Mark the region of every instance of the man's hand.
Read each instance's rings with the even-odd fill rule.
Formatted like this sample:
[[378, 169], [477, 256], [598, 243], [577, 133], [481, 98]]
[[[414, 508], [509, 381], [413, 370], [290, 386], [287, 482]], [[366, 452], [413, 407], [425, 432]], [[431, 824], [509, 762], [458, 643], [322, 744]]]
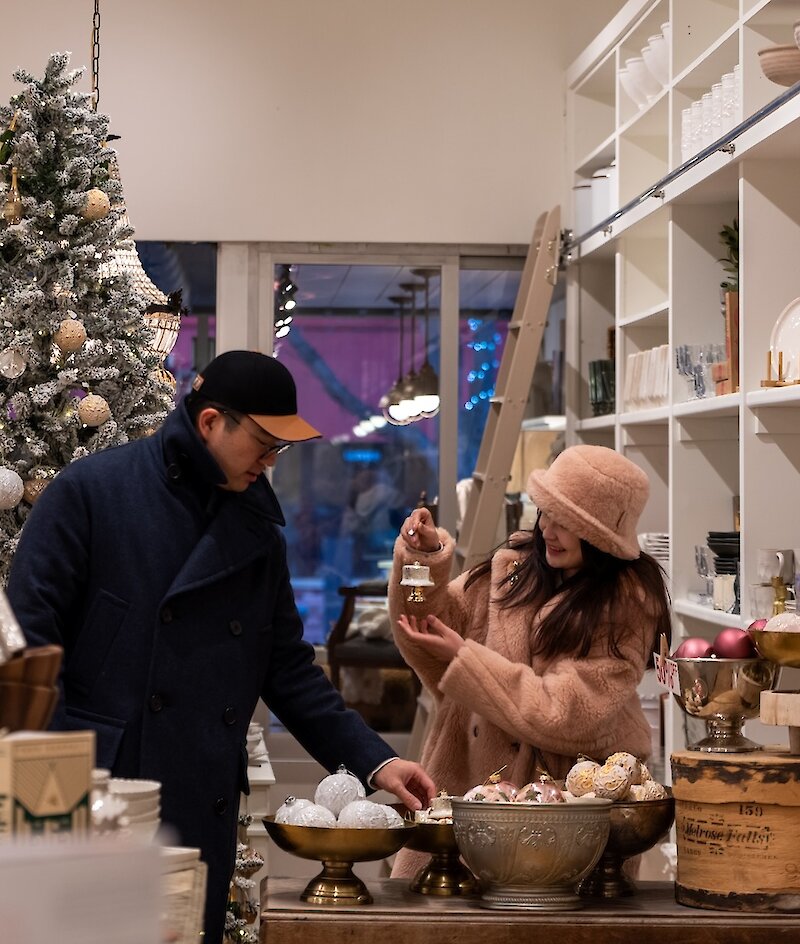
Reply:
[[376, 787], [394, 794], [409, 810], [417, 810], [429, 806], [436, 794], [435, 785], [425, 771], [419, 764], [399, 758], [395, 758], [379, 769], [372, 778], [372, 782]]

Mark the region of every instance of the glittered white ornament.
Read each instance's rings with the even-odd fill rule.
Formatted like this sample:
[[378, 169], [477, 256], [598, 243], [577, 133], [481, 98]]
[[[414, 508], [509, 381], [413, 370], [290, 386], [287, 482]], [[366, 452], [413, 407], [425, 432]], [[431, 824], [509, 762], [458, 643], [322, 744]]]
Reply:
[[288, 825], [293, 825], [330, 828], [336, 826], [336, 818], [330, 811], [319, 805], [312, 803], [295, 812], [287, 822]]
[[276, 812], [274, 820], [277, 823], [291, 823], [293, 818], [303, 809], [312, 805], [312, 801], [302, 798], [296, 798], [293, 796], [288, 796]]
[[566, 789], [576, 797], [583, 796], [590, 792], [594, 792], [595, 784], [594, 779], [595, 775], [600, 768], [600, 765], [594, 761], [588, 759], [579, 761], [571, 768], [566, 777], [565, 783]]
[[84, 325], [82, 321], [68, 318], [63, 320], [55, 334], [53, 339], [60, 349], [65, 353], [71, 353], [80, 349], [88, 336]]
[[0, 374], [8, 379], [15, 380], [25, 372], [27, 364], [23, 356], [18, 350], [11, 348], [7, 348], [0, 353]]
[[403, 817], [391, 806], [382, 804], [381, 809], [383, 810], [386, 822], [385, 825], [390, 828], [402, 828], [404, 825]]
[[341, 811], [338, 816], [337, 825], [344, 828], [387, 828], [387, 818], [384, 810], [381, 805], [365, 799], [349, 802]]
[[17, 506], [22, 499], [24, 488], [24, 484], [20, 476], [13, 470], [6, 467], [0, 467], [0, 510], [8, 510]]
[[107, 402], [103, 397], [94, 394], [90, 394], [82, 399], [78, 407], [78, 415], [81, 422], [85, 425], [91, 427], [96, 427], [101, 425], [109, 419], [111, 415], [111, 411]]
[[96, 221], [104, 218], [108, 213], [110, 209], [110, 201], [108, 196], [104, 191], [94, 188], [86, 192], [83, 205], [80, 212], [81, 217], [88, 221]]
[[365, 798], [366, 792], [361, 782], [353, 775], [347, 772], [346, 768], [340, 766], [335, 773], [324, 778], [317, 787], [314, 800], [337, 816], [345, 806], [353, 801]]

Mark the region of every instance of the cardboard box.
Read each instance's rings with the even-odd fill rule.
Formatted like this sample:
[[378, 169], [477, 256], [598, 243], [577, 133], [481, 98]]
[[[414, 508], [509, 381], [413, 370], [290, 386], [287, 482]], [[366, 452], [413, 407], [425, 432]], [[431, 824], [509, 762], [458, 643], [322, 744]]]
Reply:
[[11, 834], [19, 836], [49, 836], [61, 833], [88, 833], [90, 826], [90, 794], [95, 754], [95, 735], [93, 731], [59, 732], [39, 732], [19, 731], [0, 738], [0, 836]]

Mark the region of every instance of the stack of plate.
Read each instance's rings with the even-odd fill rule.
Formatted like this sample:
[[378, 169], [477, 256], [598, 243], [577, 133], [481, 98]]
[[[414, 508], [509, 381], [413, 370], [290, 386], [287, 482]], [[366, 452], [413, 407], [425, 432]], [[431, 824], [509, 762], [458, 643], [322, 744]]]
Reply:
[[740, 533], [736, 531], [708, 531], [707, 544], [715, 556], [715, 571], [717, 575], [731, 574], [736, 575], [740, 554]]
[[670, 550], [670, 539], [668, 533], [660, 532], [648, 532], [637, 535], [641, 549], [648, 554], [657, 560], [664, 562], [669, 560]]
[[160, 824], [160, 791], [161, 785], [158, 781], [117, 778], [110, 778], [108, 782], [109, 793], [125, 801], [128, 826], [131, 835], [146, 841], [153, 840]]

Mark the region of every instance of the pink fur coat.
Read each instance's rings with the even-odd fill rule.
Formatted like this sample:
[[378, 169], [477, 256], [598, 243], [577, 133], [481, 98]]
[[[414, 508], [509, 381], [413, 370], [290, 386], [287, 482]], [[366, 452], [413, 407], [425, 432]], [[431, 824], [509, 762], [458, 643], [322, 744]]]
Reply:
[[[505, 765], [502, 776], [520, 787], [543, 772], [562, 779], [580, 752], [601, 762], [614, 751], [627, 751], [645, 759], [651, 752], [651, 733], [636, 690], [651, 657], [650, 651], [655, 629], [655, 615], [647, 615], [639, 595], [632, 589], [629, 609], [614, 616], [617, 621], [631, 625], [620, 646], [624, 659], [609, 656], [599, 613], [597, 641], [585, 659], [560, 656], [548, 661], [530, 654], [530, 639], [545, 610], [533, 615], [528, 608], [501, 608], [490, 600], [503, 596], [498, 583], [510, 573], [519, 553], [506, 548], [493, 555], [490, 583], [484, 578], [465, 590], [466, 573], [449, 582], [455, 543], [446, 531], [440, 529], [441, 550], [420, 557], [397, 538], [389, 590], [389, 607], [393, 628], [401, 612], [420, 617], [432, 612], [467, 640], [450, 664], [440, 662], [396, 636], [398, 646], [434, 699], [436, 714], [420, 760], [439, 789], [458, 796]], [[425, 604], [407, 603], [407, 588], [400, 585], [402, 566], [418, 560], [429, 566], [435, 586], [425, 588]], [[393, 874], [410, 874], [417, 859], [401, 850]]]

